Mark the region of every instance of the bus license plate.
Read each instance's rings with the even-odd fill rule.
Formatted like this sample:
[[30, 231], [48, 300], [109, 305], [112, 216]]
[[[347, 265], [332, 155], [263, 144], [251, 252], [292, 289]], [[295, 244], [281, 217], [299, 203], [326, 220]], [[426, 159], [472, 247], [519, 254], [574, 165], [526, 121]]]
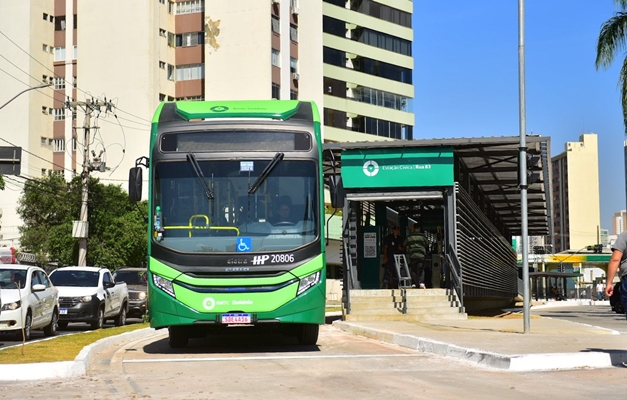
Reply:
[[66, 315], [68, 313], [66, 308], [60, 308], [59, 310], [59, 314], [62, 315]]
[[222, 314], [221, 317], [221, 322], [224, 324], [247, 324], [251, 323], [251, 315], [248, 313], [238, 313], [236, 314]]

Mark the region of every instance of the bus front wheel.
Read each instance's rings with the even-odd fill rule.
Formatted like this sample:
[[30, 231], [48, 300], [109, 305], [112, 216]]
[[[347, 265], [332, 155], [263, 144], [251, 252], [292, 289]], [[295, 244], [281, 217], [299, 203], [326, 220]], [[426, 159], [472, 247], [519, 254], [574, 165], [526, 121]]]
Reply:
[[172, 348], [183, 348], [187, 346], [189, 337], [186, 331], [185, 333], [184, 327], [169, 327], [169, 346]]
[[316, 345], [318, 339], [319, 331], [319, 325], [315, 324], [302, 324], [299, 329], [297, 335], [297, 339], [300, 345]]

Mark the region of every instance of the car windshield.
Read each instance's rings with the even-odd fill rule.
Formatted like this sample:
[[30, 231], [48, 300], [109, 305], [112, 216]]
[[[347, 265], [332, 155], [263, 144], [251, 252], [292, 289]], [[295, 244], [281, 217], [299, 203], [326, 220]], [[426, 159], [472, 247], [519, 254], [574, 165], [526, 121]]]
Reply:
[[90, 271], [78, 271], [58, 270], [50, 273], [50, 279], [55, 286], [65, 286], [88, 287], [98, 287], [99, 273]]
[[146, 271], [117, 271], [114, 276], [117, 282], [124, 282], [130, 285], [147, 285], [146, 276]]
[[26, 280], [26, 271], [22, 269], [6, 268], [0, 268], [0, 289], [17, 289], [19, 284], [19, 288], [24, 288]]
[[314, 241], [319, 234], [320, 222], [318, 207], [320, 199], [317, 195], [317, 165], [311, 160], [285, 160], [282, 153], [272, 159], [230, 160], [203, 160], [201, 155], [197, 153], [194, 157], [174, 162], [159, 162], [155, 164], [152, 236], [156, 244], [181, 252], [207, 253], [289, 251]]

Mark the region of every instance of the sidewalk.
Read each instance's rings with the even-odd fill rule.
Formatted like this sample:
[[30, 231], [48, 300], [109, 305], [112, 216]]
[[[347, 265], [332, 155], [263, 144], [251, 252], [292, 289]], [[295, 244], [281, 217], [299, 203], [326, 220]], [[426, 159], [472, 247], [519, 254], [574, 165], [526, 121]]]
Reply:
[[[524, 321], [522, 317], [516, 319], [486, 318], [445, 321], [435, 321], [428, 323], [392, 321], [362, 322], [349, 322], [338, 320], [333, 322], [334, 327], [346, 332], [420, 351], [465, 360], [482, 366], [513, 371], [567, 370], [565, 369], [623, 367], [622, 363], [627, 362], [627, 335], [621, 335], [615, 331], [559, 319], [532, 317], [530, 321], [530, 333], [524, 334]], [[137, 339], [153, 335], [158, 336], [163, 333], [150, 328], [146, 328], [120, 335], [106, 338], [84, 348], [74, 361], [51, 363], [11, 364], [0, 365], [0, 381], [33, 380], [79, 376], [85, 373], [94, 355], [110, 346], [122, 345]], [[548, 307], [587, 304], [580, 301], [574, 301], [534, 306], [532, 310]], [[339, 316], [340, 312], [328, 312], [327, 317]]]
[[[622, 363], [627, 362], [627, 338], [612, 330], [559, 319], [531, 317], [529, 333], [524, 334], [524, 321], [522, 317], [516, 319], [484, 318], [448, 321], [434, 321], [429, 323], [392, 321], [362, 322], [334, 321], [333, 326], [343, 331], [424, 352], [462, 359], [487, 367], [516, 371], [562, 370], [566, 369], [623, 367]], [[568, 301], [544, 306], [533, 306], [533, 310], [543, 307], [558, 306], [568, 306]], [[573, 300], [572, 305], [582, 304]]]

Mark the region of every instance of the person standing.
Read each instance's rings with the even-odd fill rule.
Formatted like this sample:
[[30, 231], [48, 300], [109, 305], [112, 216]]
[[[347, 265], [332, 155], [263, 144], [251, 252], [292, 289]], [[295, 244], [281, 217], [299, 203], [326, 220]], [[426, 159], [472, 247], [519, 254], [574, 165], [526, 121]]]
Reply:
[[599, 281], [597, 284], [597, 300], [601, 301], [602, 299], [603, 301], [604, 292], [605, 288], [602, 281]]
[[394, 226], [391, 233], [384, 238], [384, 246], [383, 250], [385, 267], [384, 266], [383, 287], [384, 289], [397, 287], [398, 281], [395, 270], [395, 260], [394, 255], [403, 253], [403, 239], [400, 234], [400, 230], [399, 226]]
[[611, 297], [614, 291], [614, 277], [618, 274], [620, 281], [617, 285], [620, 285], [620, 301], [627, 310], [627, 231], [623, 231], [617, 238], [612, 247], [612, 254], [608, 265], [607, 282], [605, 288], [605, 293], [608, 297]]
[[417, 223], [412, 226], [412, 233], [404, 240], [403, 244], [408, 260], [410, 272], [412, 276], [412, 283], [422, 289], [426, 288], [425, 283], [425, 266], [424, 260], [429, 248], [429, 242], [425, 235], [421, 231], [421, 226]]

